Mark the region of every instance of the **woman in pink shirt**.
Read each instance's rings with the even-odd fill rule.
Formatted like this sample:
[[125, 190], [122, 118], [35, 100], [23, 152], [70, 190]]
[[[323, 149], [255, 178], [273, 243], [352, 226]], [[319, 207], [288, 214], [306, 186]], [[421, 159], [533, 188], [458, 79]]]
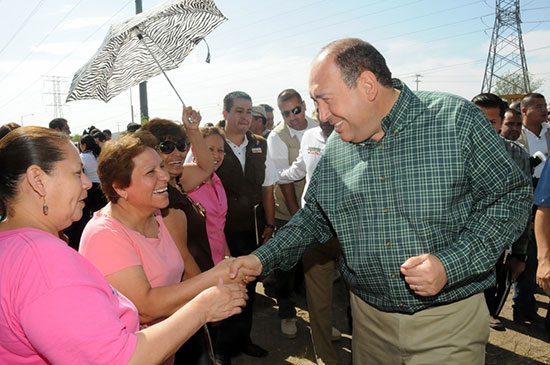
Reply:
[[169, 316], [203, 290], [220, 282], [241, 282], [246, 278], [242, 275], [232, 280], [229, 276], [229, 266], [232, 259], [225, 260], [218, 265], [207, 271], [183, 281], [184, 263], [174, 242], [163, 221], [160, 210], [169, 204], [167, 187], [170, 177], [164, 167], [164, 162], [156, 151], [157, 139], [148, 131], [139, 131], [105, 144], [98, 162], [98, 173], [103, 191], [109, 202], [104, 208], [95, 213], [84, 230], [80, 245], [80, 253], [95, 265], [111, 285], [131, 300], [138, 308], [141, 325], [150, 325], [158, 322]]
[[0, 298], [0, 363], [11, 364], [66, 364], [70, 363], [111, 364], [158, 363], [165, 360], [198, 329], [208, 321], [217, 321], [239, 312], [238, 305], [245, 305], [243, 290], [236, 285], [220, 285], [203, 292], [160, 324], [139, 331], [138, 312], [131, 302], [110, 286], [97, 269], [58, 237], [58, 233], [81, 217], [85, 199], [91, 183], [82, 172], [82, 165], [77, 152], [67, 136], [52, 130], [40, 127], [22, 127], [11, 132], [0, 140]]
[[[214, 172], [210, 176], [197, 187], [187, 194], [196, 202], [200, 203], [206, 212], [206, 225], [213, 263], [216, 264], [223, 260], [224, 256], [231, 256], [225, 237], [224, 229], [226, 220], [227, 206], [227, 199], [224, 188], [219, 178]], [[225, 154], [224, 149], [224, 133], [219, 127], [206, 127], [200, 129], [202, 135], [208, 148], [211, 152], [214, 163], [214, 171], [218, 169], [223, 162]]]

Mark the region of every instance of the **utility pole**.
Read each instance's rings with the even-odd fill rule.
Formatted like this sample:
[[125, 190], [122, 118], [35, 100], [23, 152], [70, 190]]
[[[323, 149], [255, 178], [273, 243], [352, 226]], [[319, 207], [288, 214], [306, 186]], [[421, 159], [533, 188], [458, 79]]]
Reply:
[[[145, 81], [141, 83], [140, 82], [139, 86], [140, 106], [141, 116], [145, 118], [147, 120], [149, 120], [148, 106], [147, 95], [147, 82]], [[142, 1], [140, 0], [135, 0], [136, 14], [138, 14], [142, 12], [143, 11], [142, 6]], [[140, 123], [138, 124], [141, 124], [141, 119], [140, 117]], [[133, 117], [133, 112], [132, 115]]]
[[527, 93], [531, 91], [521, 29], [520, 6], [520, 0], [496, 0], [495, 19], [489, 52], [486, 65], [481, 91], [483, 93], [489, 93], [495, 85], [497, 79], [506, 80], [502, 77], [506, 74], [509, 76], [520, 76], [521, 85], [516, 85]]
[[419, 86], [418, 88], [420, 81], [421, 83], [420, 77], [424, 77], [423, 76], [419, 74], [415, 74], [416, 80], [415, 79], [416, 87], [416, 91], [420, 90], [419, 89]]

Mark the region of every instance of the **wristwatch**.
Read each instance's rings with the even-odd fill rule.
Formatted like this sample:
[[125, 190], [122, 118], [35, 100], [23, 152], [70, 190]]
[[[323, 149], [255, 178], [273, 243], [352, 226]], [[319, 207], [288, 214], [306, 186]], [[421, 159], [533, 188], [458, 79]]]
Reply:
[[271, 224], [267, 224], [266, 223], [265, 228], [270, 228], [274, 230], [275, 230], [276, 226], [275, 228], [275, 225]]

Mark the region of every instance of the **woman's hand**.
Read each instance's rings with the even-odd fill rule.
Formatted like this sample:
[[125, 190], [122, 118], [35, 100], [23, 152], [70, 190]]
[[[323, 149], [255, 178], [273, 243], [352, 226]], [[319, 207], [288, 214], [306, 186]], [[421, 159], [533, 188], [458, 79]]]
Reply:
[[189, 106], [184, 108], [182, 114], [182, 121], [187, 131], [188, 130], [198, 130], [200, 122], [202, 119], [200, 112], [196, 111]]
[[202, 308], [204, 310], [205, 322], [213, 322], [220, 321], [231, 316], [239, 313], [242, 311], [241, 307], [244, 307], [248, 298], [245, 285], [239, 284], [224, 284], [221, 278], [217, 285], [209, 288], [203, 291], [191, 301], [198, 303], [198, 308]]
[[224, 283], [242, 283], [247, 284], [252, 281], [256, 280], [257, 275], [255, 271], [251, 270], [247, 270], [247, 268], [242, 269], [237, 272], [234, 278], [231, 278], [230, 273], [230, 269], [236, 258], [232, 257], [229, 257], [220, 262], [213, 268], [209, 270], [217, 278], [222, 279]]

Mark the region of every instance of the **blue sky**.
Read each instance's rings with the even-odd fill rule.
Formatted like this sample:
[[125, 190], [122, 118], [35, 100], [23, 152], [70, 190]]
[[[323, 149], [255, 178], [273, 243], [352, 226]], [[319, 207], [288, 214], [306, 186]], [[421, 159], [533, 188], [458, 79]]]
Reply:
[[[168, 73], [186, 103], [201, 111], [204, 121], [214, 122], [222, 118], [221, 113], [223, 95], [234, 90], [243, 90], [251, 95], [255, 104], [268, 103], [275, 107], [277, 94], [285, 88], [296, 88], [308, 102], [309, 112], [313, 107], [307, 96], [309, 67], [314, 55], [331, 40], [347, 37], [358, 37], [373, 43], [384, 55], [393, 74], [415, 89], [415, 74], [421, 74], [419, 89], [447, 91], [469, 98], [480, 92], [494, 20], [494, 1], [406, 0], [381, 1], [285, 0], [217, 0], [216, 4], [228, 19], [207, 37], [212, 55], [211, 64], [205, 64], [206, 47], [200, 43], [179, 68]], [[28, 0], [15, 2], [0, 0], [0, 12], [4, 15], [0, 30], [0, 123], [13, 122], [45, 126], [54, 116], [51, 76], [61, 77], [60, 92], [66, 93], [73, 75], [95, 52], [101, 43], [110, 24], [125, 20], [135, 13], [135, 0]], [[541, 91], [550, 97], [550, 72], [548, 66], [550, 58], [550, 3], [546, 0], [522, 0], [522, 29], [529, 71], [544, 82]], [[93, 124], [101, 129], [122, 130], [131, 119], [130, 91], [121, 94], [106, 104], [100, 101], [74, 101], [63, 106], [63, 114], [68, 120], [74, 134]], [[179, 101], [162, 76], [157, 76], [148, 84], [150, 116], [178, 120], [181, 108]], [[131, 89], [135, 115], [139, 112], [138, 87]], [[143, 0], [143, 9], [149, 9], [160, 2], [155, 0]]]

